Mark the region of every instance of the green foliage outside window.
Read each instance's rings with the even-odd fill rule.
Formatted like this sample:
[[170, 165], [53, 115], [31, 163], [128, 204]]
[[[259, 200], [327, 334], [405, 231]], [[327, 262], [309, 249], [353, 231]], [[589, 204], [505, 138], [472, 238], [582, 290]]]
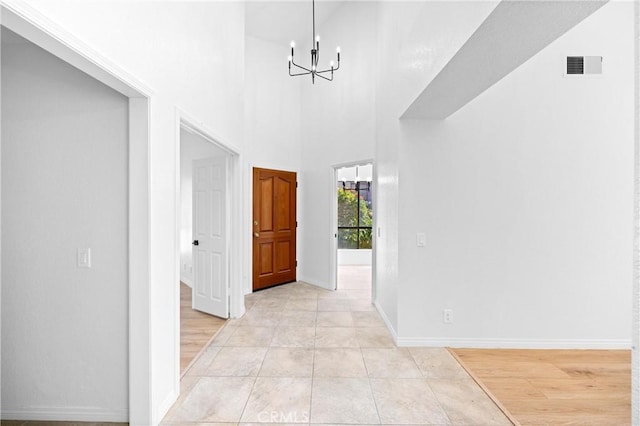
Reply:
[[338, 229], [338, 248], [343, 249], [368, 249], [372, 248], [372, 229], [371, 231], [373, 213], [362, 196], [360, 197], [359, 210], [358, 209], [358, 192], [353, 190], [345, 190], [340, 188], [338, 191], [338, 227], [367, 227], [370, 229]]

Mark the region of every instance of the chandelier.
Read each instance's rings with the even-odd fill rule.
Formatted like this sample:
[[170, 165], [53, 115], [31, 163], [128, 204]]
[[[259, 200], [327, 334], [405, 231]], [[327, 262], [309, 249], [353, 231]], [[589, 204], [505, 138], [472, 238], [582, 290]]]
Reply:
[[[311, 57], [311, 64], [310, 69], [299, 65], [295, 63], [294, 58], [295, 42], [291, 41], [291, 54], [288, 58], [289, 76], [296, 76], [311, 75], [312, 83], [315, 84], [315, 76], [332, 82], [334, 71], [338, 70], [340, 66], [340, 47], [336, 47], [337, 57], [337, 67], [332, 60], [329, 69], [321, 70], [318, 69], [318, 64], [320, 53], [320, 45], [319, 47], [320, 37], [316, 34], [315, 27], [315, 0], [312, 0], [312, 9], [313, 27]], [[292, 65], [296, 67], [296, 71], [303, 70], [300, 72], [296, 72], [292, 73]], [[325, 76], [326, 73], [330, 73], [330, 77]]]

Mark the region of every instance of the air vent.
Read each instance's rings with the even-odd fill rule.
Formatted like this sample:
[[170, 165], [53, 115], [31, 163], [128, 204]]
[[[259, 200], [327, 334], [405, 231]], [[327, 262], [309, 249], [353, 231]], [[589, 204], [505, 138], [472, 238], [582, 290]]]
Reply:
[[584, 57], [580, 56], [568, 56], [567, 59], [567, 74], [584, 74]]
[[598, 74], [602, 74], [602, 56], [567, 56], [566, 67], [566, 75], [579, 75]]

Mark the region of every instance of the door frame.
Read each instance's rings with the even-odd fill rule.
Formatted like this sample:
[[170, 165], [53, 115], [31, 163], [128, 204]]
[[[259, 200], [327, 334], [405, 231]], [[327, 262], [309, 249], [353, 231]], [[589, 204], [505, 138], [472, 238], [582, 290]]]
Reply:
[[176, 264], [174, 316], [175, 320], [174, 333], [176, 352], [174, 370], [174, 377], [176, 389], [180, 390], [180, 245], [181, 208], [180, 187], [180, 148], [181, 144], [180, 131], [184, 130], [198, 136], [226, 153], [228, 162], [227, 179], [227, 216], [226, 225], [229, 230], [226, 237], [226, 247], [228, 258], [228, 276], [229, 318], [239, 318], [245, 313], [242, 279], [242, 185], [240, 161], [240, 150], [233, 144], [217, 135], [204, 124], [180, 108], [176, 108], [176, 136], [176, 194], [175, 213], [176, 217], [175, 230], [175, 260]]
[[330, 228], [331, 232], [330, 237], [330, 279], [329, 286], [330, 290], [337, 291], [338, 258], [337, 229], [338, 231], [336, 184], [339, 169], [366, 164], [371, 164], [373, 169], [371, 186], [373, 193], [373, 209], [374, 211], [372, 229], [373, 234], [372, 239], [371, 290], [371, 298], [374, 303], [376, 299], [376, 241], [378, 237], [377, 224], [377, 168], [374, 160], [370, 159], [365, 159], [361, 160], [335, 164], [331, 166], [329, 174], [330, 174]]
[[129, 99], [128, 206], [128, 315], [129, 377], [128, 381], [129, 407], [128, 421], [132, 424], [153, 424], [151, 369], [151, 318], [150, 295], [150, 105], [154, 91], [43, 15], [36, 9], [24, 3], [4, 3], [0, 3], [0, 20], [2, 25], [48, 52], [123, 95]]

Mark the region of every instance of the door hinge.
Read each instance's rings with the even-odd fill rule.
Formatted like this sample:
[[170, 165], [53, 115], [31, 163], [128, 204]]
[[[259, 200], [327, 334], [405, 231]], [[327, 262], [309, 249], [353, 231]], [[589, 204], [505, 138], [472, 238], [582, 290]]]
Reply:
[[298, 227], [298, 221], [296, 221], [296, 227]]
[[296, 182], [296, 188], [298, 188], [298, 182]]
[[298, 262], [297, 259], [295, 263], [296, 267], [298, 266]]

